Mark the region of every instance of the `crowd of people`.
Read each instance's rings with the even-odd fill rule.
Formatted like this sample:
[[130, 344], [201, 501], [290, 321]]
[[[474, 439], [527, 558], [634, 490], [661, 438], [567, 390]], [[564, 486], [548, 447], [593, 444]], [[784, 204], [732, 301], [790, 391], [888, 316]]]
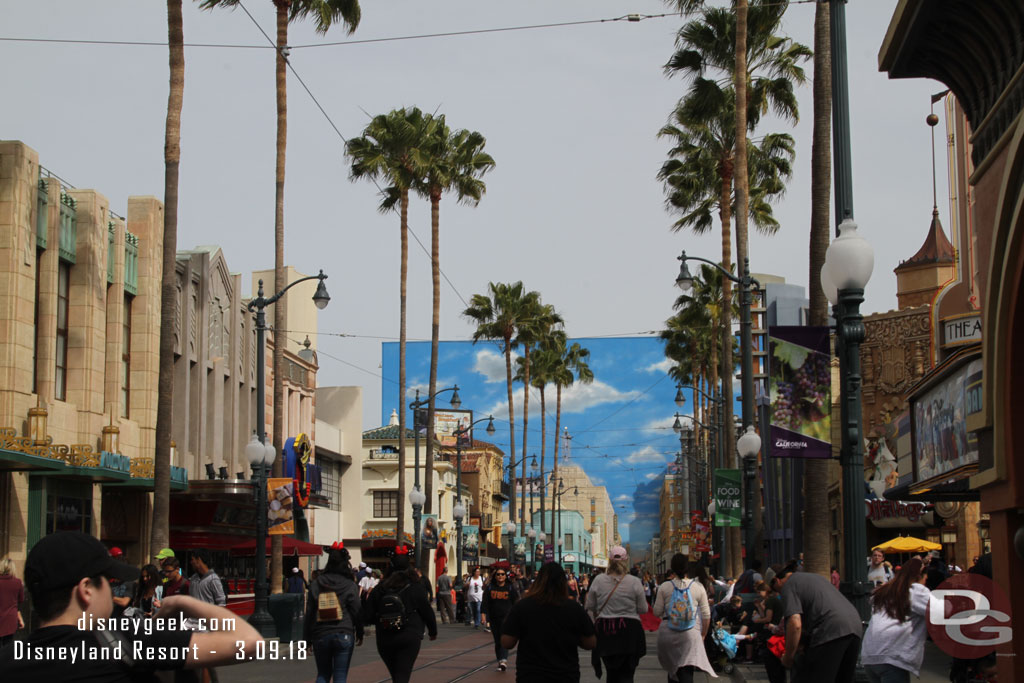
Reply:
[[[609, 683], [631, 683], [642, 658], [649, 654], [645, 630], [656, 630], [656, 657], [671, 683], [690, 683], [699, 670], [714, 676], [731, 656], [763, 664], [770, 683], [852, 682], [858, 660], [873, 683], [907, 683], [921, 671], [931, 591], [956, 570], [936, 555], [916, 556], [895, 567], [877, 550], [868, 559], [868, 578], [873, 584], [870, 621], [864, 626], [853, 604], [838, 590], [841, 582], [835, 567], [828, 577], [803, 571], [799, 559], [765, 568], [755, 559], [736, 580], [710, 576], [706, 563], [678, 554], [671, 558], [669, 571], [659, 578], [630, 565], [626, 549], [613, 547], [606, 570], [579, 575], [551, 561], [536, 571], [503, 562], [454, 577], [442, 572], [434, 582], [411, 564], [407, 547], [397, 547], [383, 570], [361, 563], [354, 569], [348, 549], [337, 543], [328, 552], [326, 566], [307, 579], [297, 566], [287, 574], [282, 589], [303, 596], [303, 634], [317, 669], [317, 682], [346, 682], [353, 654], [367, 633], [373, 634], [377, 652], [395, 683], [409, 682], [425, 635], [434, 641], [440, 624], [462, 623], [492, 634], [497, 671], [509, 670], [509, 651], [516, 647], [515, 680], [532, 683], [580, 681], [579, 648], [591, 651], [590, 665]], [[6, 680], [141, 680], [167, 669], [177, 681], [217, 681], [216, 668], [252, 658], [260, 635], [226, 608], [225, 587], [205, 549], [188, 552], [189, 578], [174, 550], [165, 547], [140, 568], [128, 564], [120, 547], [107, 548], [91, 536], [62, 531], [42, 539], [29, 553], [23, 584], [9, 559], [0, 560], [0, 668]], [[164, 648], [161, 658], [118, 657], [85, 661], [30, 656], [54, 647], [110, 648], [120, 643], [130, 652], [141, 648]], [[28, 590], [40, 626], [20, 642], [10, 642], [26, 622], [20, 608]], [[164, 618], [182, 618], [187, 628], [173, 632], [124, 625]], [[969, 571], [984, 574], [990, 556], [983, 556]], [[208, 628], [213, 619], [231, 627]]]

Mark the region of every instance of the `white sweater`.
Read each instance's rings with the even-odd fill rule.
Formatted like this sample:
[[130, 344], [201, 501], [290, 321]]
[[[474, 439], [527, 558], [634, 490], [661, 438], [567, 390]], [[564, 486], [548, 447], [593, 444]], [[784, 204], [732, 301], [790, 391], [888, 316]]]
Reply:
[[910, 598], [910, 616], [906, 621], [898, 622], [883, 611], [874, 610], [863, 639], [861, 650], [861, 660], [864, 665], [879, 664], [888, 664], [909, 671], [918, 677], [923, 659], [927, 627], [926, 619], [931, 597], [930, 591], [923, 585], [915, 583], [911, 585]]

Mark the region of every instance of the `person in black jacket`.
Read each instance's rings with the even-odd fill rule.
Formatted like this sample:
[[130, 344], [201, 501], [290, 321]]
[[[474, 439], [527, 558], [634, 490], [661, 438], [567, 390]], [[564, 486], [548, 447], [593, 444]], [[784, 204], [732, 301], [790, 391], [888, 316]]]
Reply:
[[[327, 567], [309, 586], [308, 600], [304, 622], [304, 639], [311, 644], [317, 669], [316, 683], [327, 683], [333, 679], [333, 683], [346, 683], [354, 647], [363, 644], [363, 626], [360, 617], [360, 600], [350, 564], [350, 555], [345, 548], [334, 547], [329, 551]], [[331, 619], [330, 609], [320, 614], [319, 605], [320, 594], [334, 591], [340, 610], [339, 619]]]
[[378, 653], [385, 664], [394, 683], [408, 683], [420, 648], [425, 626], [432, 642], [437, 636], [437, 624], [435, 615], [419, 577], [410, 566], [408, 548], [399, 545], [391, 559], [389, 575], [371, 592], [367, 605], [366, 622], [376, 626], [376, 642]]
[[481, 608], [482, 618], [486, 626], [492, 633], [495, 645], [495, 652], [498, 663], [498, 670], [504, 672], [507, 668], [508, 650], [501, 645], [502, 625], [513, 604], [519, 599], [519, 592], [514, 583], [508, 580], [506, 570], [502, 568], [496, 568], [492, 574], [490, 582], [484, 589]]

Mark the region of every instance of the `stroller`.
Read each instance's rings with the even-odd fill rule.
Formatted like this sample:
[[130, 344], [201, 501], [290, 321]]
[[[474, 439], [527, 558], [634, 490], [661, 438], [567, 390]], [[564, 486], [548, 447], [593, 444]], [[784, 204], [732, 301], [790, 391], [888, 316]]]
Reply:
[[737, 654], [738, 646], [736, 638], [722, 627], [715, 626], [709, 630], [704, 642], [706, 654], [716, 673], [724, 673], [730, 676], [735, 668], [731, 662]]

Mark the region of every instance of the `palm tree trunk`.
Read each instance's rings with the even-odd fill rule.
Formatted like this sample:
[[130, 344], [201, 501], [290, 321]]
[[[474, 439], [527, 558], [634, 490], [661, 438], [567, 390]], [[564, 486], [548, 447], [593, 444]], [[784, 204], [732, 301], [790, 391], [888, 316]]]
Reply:
[[736, 127], [734, 173], [736, 208], [735, 222], [736, 226], [737, 262], [741, 270], [748, 255], [749, 178], [747, 164], [747, 27], [748, 0], [735, 0], [736, 24], [734, 87], [736, 99], [735, 114]]
[[[812, 173], [812, 199], [809, 265], [809, 325], [823, 326], [828, 324], [828, 304], [820, 282], [820, 275], [830, 237], [831, 161], [830, 155], [831, 101], [831, 70], [830, 13], [826, 3], [817, 3], [815, 21], [813, 91]], [[822, 514], [804, 516], [804, 569], [827, 577], [830, 568], [829, 553], [830, 549], [829, 516]], [[804, 510], [827, 510], [830, 460], [809, 459], [804, 462]]]
[[[522, 480], [526, 482], [526, 464], [527, 442], [528, 416], [529, 391], [530, 383], [530, 343], [525, 343], [524, 348], [524, 395], [523, 418], [523, 429], [521, 471]], [[521, 534], [525, 536], [525, 513], [526, 499], [525, 495], [521, 497], [521, 509], [520, 522]]]
[[407, 279], [408, 257], [408, 216], [409, 192], [407, 188], [402, 188], [400, 199], [400, 322], [399, 397], [398, 416], [399, 414], [398, 495], [396, 530], [396, 543], [400, 543], [404, 537], [404, 502], [407, 496], [406, 452], [406, 349], [407, 327]]
[[513, 388], [511, 352], [511, 334], [504, 336], [504, 349], [506, 364], [508, 409], [510, 446], [509, 453], [509, 475], [510, 493], [509, 510], [510, 520], [514, 520], [515, 516], [516, 493], [514, 464], [515, 460], [515, 434]]
[[439, 334], [440, 296], [439, 239], [439, 205], [441, 197], [440, 191], [431, 191], [431, 239], [432, 293], [433, 297], [432, 304], [431, 350], [428, 388], [430, 398], [428, 407], [425, 470], [425, 486], [426, 496], [424, 512], [430, 514], [432, 509], [434, 470], [433, 466], [434, 434], [433, 430], [436, 399], [434, 395], [437, 390], [437, 377]]
[[165, 131], [165, 166], [164, 219], [162, 243], [161, 306], [160, 328], [158, 395], [154, 463], [154, 499], [150, 543], [152, 556], [169, 544], [170, 444], [172, 436], [173, 410], [174, 324], [178, 313], [176, 305], [176, 256], [181, 114], [183, 103], [184, 67], [182, 0], [168, 0], [169, 91]]
[[[540, 393], [540, 398], [542, 425], [542, 442], [541, 446], [540, 471], [543, 474], [545, 462], [546, 442], [546, 425], [545, 390], [544, 386], [539, 387]], [[532, 518], [533, 512], [531, 509], [531, 515], [530, 524], [533, 525], [533, 520]]]
[[[275, 0], [277, 23], [276, 81], [277, 99], [277, 120], [274, 235], [275, 247], [275, 291], [279, 292], [287, 286], [284, 259], [284, 196], [287, 135], [287, 104], [286, 73], [287, 65], [284, 53], [288, 43], [288, 14], [291, 0]], [[286, 294], [274, 304], [274, 346], [272, 359], [273, 393], [273, 443], [276, 453], [283, 454], [284, 436], [284, 353], [286, 343], [287, 309]], [[281, 593], [283, 577], [282, 566], [282, 539], [280, 535], [273, 535], [271, 549], [271, 588], [273, 593]], [[283, 458], [279, 456], [275, 458], [272, 471], [275, 477], [281, 477]]]

